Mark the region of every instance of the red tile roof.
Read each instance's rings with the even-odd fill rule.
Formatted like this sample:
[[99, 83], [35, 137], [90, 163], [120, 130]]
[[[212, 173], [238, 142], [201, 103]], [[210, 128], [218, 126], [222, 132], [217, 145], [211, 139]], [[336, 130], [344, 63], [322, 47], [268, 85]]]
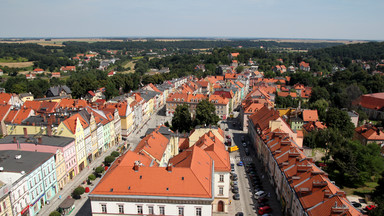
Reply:
[[12, 123], [14, 118], [15, 118], [16, 114], [17, 114], [18, 110], [14, 109], [12, 109], [9, 113], [4, 120], [5, 123]]
[[218, 104], [227, 105], [229, 103], [229, 99], [224, 97], [220, 95], [210, 95], [209, 97], [209, 101], [214, 104]]
[[240, 54], [238, 53], [231, 53], [232, 58], [233, 57], [236, 57]]
[[259, 126], [262, 131], [268, 128], [269, 127], [269, 123], [271, 120], [275, 120], [279, 118], [279, 112], [264, 106], [263, 108], [262, 108], [257, 112], [251, 115], [249, 118], [252, 122], [254, 126], [260, 125]]
[[36, 68], [32, 71], [37, 72], [43, 72], [44, 70], [40, 68]]
[[153, 131], [153, 132], [149, 134], [141, 140], [137, 146], [134, 151], [135, 153], [139, 153], [150, 156], [158, 160], [159, 161], [161, 161], [163, 154], [166, 149], [169, 142], [169, 141], [165, 136], [160, 133], [156, 131]]
[[383, 111], [384, 109], [384, 92], [380, 93], [378, 93], [362, 95], [358, 100], [353, 103], [361, 106], [365, 108]]
[[370, 124], [365, 124], [355, 129], [355, 132], [361, 135], [366, 139], [369, 141], [380, 141], [384, 140], [384, 132], [375, 126]]
[[297, 97], [297, 93], [295, 92], [278, 92], [278, 96], [283, 97], [291, 96], [292, 98], [296, 98]]
[[308, 132], [310, 132], [314, 130], [321, 130], [327, 128], [322, 122], [317, 121], [315, 122], [316, 121], [313, 121], [309, 122], [303, 125], [303, 129], [304, 129]]
[[20, 124], [26, 119], [30, 116], [35, 114], [33, 110], [29, 108], [23, 108], [19, 110], [14, 118], [12, 123], [16, 124]]
[[41, 104], [40, 108], [39, 108], [38, 112], [47, 113], [54, 113], [56, 108], [58, 107], [59, 103], [57, 102], [43, 101]]
[[203, 150], [197, 147], [193, 147], [170, 159], [171, 169], [164, 167], [157, 167], [139, 166], [136, 172], [134, 169], [134, 164], [127, 164], [126, 161], [132, 154], [127, 154], [118, 159], [108, 171], [91, 193], [91, 197], [94, 194], [113, 195], [157, 196], [176, 197], [213, 198], [212, 189], [212, 171], [213, 161]]
[[0, 104], [4, 104], [2, 105], [9, 104], [7, 103], [11, 100], [12, 94], [6, 93], [0, 93]]
[[319, 120], [318, 115], [318, 114], [317, 110], [303, 110], [302, 114], [303, 116], [303, 120], [304, 122], [315, 121], [315, 122]]
[[76, 121], [78, 117], [83, 128], [87, 128], [89, 125], [83, 118], [80, 114], [76, 113], [67, 119], [62, 122], [74, 135], [76, 132]]
[[358, 216], [363, 215], [363, 214], [353, 207], [346, 197], [335, 195], [329, 198], [325, 198], [320, 204], [322, 205], [317, 205], [309, 209], [308, 210], [307, 212], [309, 216], [336, 216], [340, 215], [351, 216]]
[[23, 105], [23, 107], [30, 108], [34, 110], [36, 112], [40, 109], [41, 103], [41, 101], [26, 101]]
[[11, 105], [0, 105], [0, 121], [2, 121], [8, 112], [11, 108]]

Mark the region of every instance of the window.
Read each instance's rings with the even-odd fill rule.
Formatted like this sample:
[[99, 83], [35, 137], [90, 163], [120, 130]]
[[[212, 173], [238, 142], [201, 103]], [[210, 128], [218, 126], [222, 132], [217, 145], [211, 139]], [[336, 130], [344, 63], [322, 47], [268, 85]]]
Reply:
[[223, 195], [224, 193], [224, 188], [223, 187], [219, 187], [219, 195]]
[[153, 215], [154, 213], [154, 211], [153, 206], [148, 206], [148, 214]]
[[183, 216], [184, 214], [184, 207], [179, 207], [178, 210], [178, 215]]
[[196, 208], [196, 216], [201, 216], [202, 214], [202, 209], [200, 208]]
[[124, 206], [122, 205], [118, 205], [119, 211], [120, 214], [124, 214]]
[[6, 209], [6, 202], [3, 202], [3, 208]]
[[218, 181], [223, 182], [224, 182], [224, 175], [220, 175], [220, 180]]
[[107, 208], [106, 204], [101, 204], [101, 209], [102, 213], [107, 213]]
[[137, 213], [139, 214], [143, 214], [143, 210], [142, 206], [137, 206]]
[[164, 206], [160, 206], [159, 209], [160, 216], [161, 215], [165, 215], [165, 207]]

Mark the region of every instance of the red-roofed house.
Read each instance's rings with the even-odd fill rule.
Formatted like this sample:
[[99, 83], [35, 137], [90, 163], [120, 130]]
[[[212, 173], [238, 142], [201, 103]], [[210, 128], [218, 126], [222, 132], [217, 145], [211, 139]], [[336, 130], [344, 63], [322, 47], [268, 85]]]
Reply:
[[53, 77], [57, 78], [60, 78], [61, 76], [60, 72], [52, 72], [51, 75], [52, 79]]
[[355, 140], [359, 140], [363, 145], [366, 145], [374, 142], [380, 146], [383, 146], [384, 142], [384, 133], [382, 128], [379, 128], [371, 124], [365, 124], [355, 129], [354, 138]]
[[[1, 104], [0, 107], [0, 122], [3, 122], [11, 110], [11, 105], [5, 105]], [[5, 124], [1, 124], [0, 128], [1, 132], [1, 133], [3, 136], [7, 135], [7, 129]]]
[[[91, 202], [92, 215], [103, 214], [118, 214], [123, 211], [126, 214], [132, 215], [143, 214], [150, 215], [154, 214], [163, 215], [189, 215], [189, 213], [200, 215], [212, 215], [212, 203], [214, 199], [213, 174], [214, 170], [213, 161], [206, 152], [199, 147], [195, 146], [181, 153], [170, 160], [168, 166], [164, 167], [159, 167], [148, 165], [148, 160], [133, 156], [132, 153], [127, 154], [118, 159], [102, 178], [89, 195]], [[116, 198], [124, 196], [124, 200], [119, 201], [119, 205], [114, 201], [107, 201]], [[131, 157], [136, 158], [133, 164]], [[129, 159], [130, 165], [125, 161]]]
[[44, 70], [40, 68], [36, 68], [32, 71], [35, 73], [40, 74], [44, 73]]
[[221, 119], [225, 119], [228, 117], [229, 113], [229, 99], [224, 97], [220, 95], [211, 95], [209, 96], [209, 100], [215, 107], [216, 111], [216, 115], [220, 117]]
[[384, 92], [380, 92], [382, 93], [367, 94], [360, 96], [357, 100], [353, 102], [353, 104], [361, 107], [368, 115], [370, 119], [379, 119], [384, 120]]
[[76, 71], [76, 66], [62, 66], [60, 69], [60, 71], [67, 72], [72, 71]]
[[310, 71], [310, 67], [309, 63], [307, 63], [303, 61], [301, 63], [300, 61], [299, 68], [299, 69], [305, 71], [309, 72]]
[[303, 118], [304, 124], [312, 121], [316, 121], [315, 122], [319, 120], [318, 114], [317, 110], [303, 110], [302, 114]]
[[[334, 209], [342, 207], [343, 215], [361, 215], [349, 202], [346, 198], [345, 193], [338, 188], [328, 177], [328, 175], [314, 164], [312, 158], [308, 158], [303, 152], [301, 147], [297, 143], [297, 139], [291, 135], [289, 129], [282, 127], [277, 127], [277, 124], [280, 119], [277, 111], [264, 107], [250, 117], [249, 134], [253, 144], [257, 150], [256, 155], [262, 162], [267, 174], [266, 179], [273, 185], [275, 185], [275, 191], [278, 198], [284, 204], [282, 207], [283, 215], [322, 215], [317, 209], [323, 209], [324, 215], [340, 215], [338, 214], [329, 214], [329, 212], [339, 212]], [[325, 203], [333, 196], [338, 196], [346, 202], [345, 205], [331, 206]], [[280, 125], [287, 124], [280, 120]], [[297, 135], [301, 137], [301, 134]]]
[[35, 79], [36, 78], [36, 74], [26, 74], [25, 77], [26, 75], [26, 79]]
[[108, 73], [108, 77], [111, 77], [115, 75], [117, 73], [115, 71], [111, 71]]

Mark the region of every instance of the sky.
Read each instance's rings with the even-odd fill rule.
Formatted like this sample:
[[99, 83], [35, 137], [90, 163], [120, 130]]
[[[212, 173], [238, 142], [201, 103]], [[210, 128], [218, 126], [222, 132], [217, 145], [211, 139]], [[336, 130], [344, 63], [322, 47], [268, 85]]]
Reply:
[[384, 16], [384, 0], [378, 0], [234, 0], [110, 0], [0, 0], [0, 37], [120, 37], [203, 37], [226, 38], [290, 38], [368, 40], [384, 40], [384, 30], [383, 26]]

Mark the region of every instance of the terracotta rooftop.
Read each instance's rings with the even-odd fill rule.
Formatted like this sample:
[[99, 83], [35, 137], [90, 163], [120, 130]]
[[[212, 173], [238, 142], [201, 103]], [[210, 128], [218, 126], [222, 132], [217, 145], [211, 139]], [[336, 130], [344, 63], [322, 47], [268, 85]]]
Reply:
[[382, 130], [371, 124], [365, 124], [355, 129], [355, 132], [361, 135], [366, 139], [370, 141], [379, 141], [384, 140], [384, 133]]
[[169, 142], [167, 138], [157, 131], [153, 131], [153, 132], [143, 138], [139, 143], [135, 149], [134, 152], [148, 155], [160, 161]]
[[315, 122], [319, 120], [318, 115], [318, 114], [317, 110], [303, 110], [302, 114], [303, 116], [303, 121], [307, 122], [311, 121], [315, 121]]
[[212, 185], [213, 161], [203, 150], [197, 147], [193, 147], [176, 156], [170, 160], [170, 168], [162, 167], [134, 166], [135, 163], [127, 164], [124, 159], [132, 154], [122, 156], [122, 158], [117, 159], [117, 164], [111, 167], [91, 193], [90, 195], [115, 195], [138, 196], [148, 196], [152, 197], [161, 196], [170, 199], [173, 197], [188, 197], [200, 199], [203, 198], [212, 199]]

